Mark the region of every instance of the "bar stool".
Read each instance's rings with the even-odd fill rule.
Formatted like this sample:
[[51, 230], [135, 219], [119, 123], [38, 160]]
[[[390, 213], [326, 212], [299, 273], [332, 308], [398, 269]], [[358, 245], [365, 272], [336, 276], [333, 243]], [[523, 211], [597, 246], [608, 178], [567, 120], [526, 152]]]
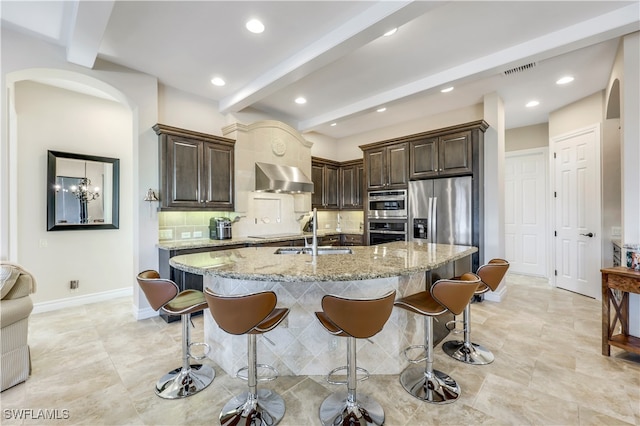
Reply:
[[[248, 361], [247, 372], [248, 390], [228, 401], [223, 408], [219, 417], [221, 425], [237, 425], [268, 426], [275, 425], [283, 418], [285, 410], [285, 403], [281, 396], [271, 390], [263, 389], [257, 390], [257, 367], [267, 367], [274, 371], [275, 375], [265, 380], [274, 380], [277, 376], [277, 370], [269, 366], [257, 364], [256, 349], [256, 335], [270, 331], [280, 324], [288, 315], [290, 309], [284, 308], [276, 308], [277, 298], [275, 292], [267, 291], [247, 295], [231, 296], [224, 296], [216, 294], [207, 288], [204, 294], [213, 318], [221, 329], [230, 334], [239, 335], [248, 334]], [[244, 368], [237, 372], [236, 377], [244, 378], [239, 374]]]
[[[190, 332], [191, 314], [206, 309], [207, 305], [202, 292], [190, 289], [179, 292], [179, 288], [173, 281], [160, 278], [159, 272], [152, 270], [146, 270], [138, 274], [137, 281], [152, 308], [157, 311], [161, 309], [171, 315], [180, 315], [182, 327], [182, 366], [171, 371], [165, 375], [157, 382], [155, 391], [158, 396], [167, 399], [174, 399], [187, 397], [199, 392], [211, 384], [215, 376], [215, 372], [211, 366], [199, 364], [190, 364], [189, 359], [200, 360], [204, 359], [209, 350], [209, 346], [205, 343], [191, 343]], [[190, 351], [192, 346], [205, 346], [205, 354], [199, 357], [193, 356]]]
[[[464, 340], [451, 340], [444, 343], [442, 348], [446, 354], [459, 361], [475, 365], [484, 365], [493, 362], [495, 358], [491, 351], [479, 344], [470, 342], [470, 309], [471, 303], [465, 307], [463, 314], [463, 324]], [[478, 267], [477, 274], [482, 281], [473, 295], [479, 295], [487, 292], [490, 290], [495, 291], [501, 282], [509, 267], [509, 262], [505, 260], [496, 258], [491, 260], [486, 264]]]
[[[384, 425], [384, 411], [380, 404], [372, 398], [366, 395], [360, 395], [356, 397], [356, 381], [365, 380], [369, 377], [369, 373], [364, 369], [356, 366], [356, 338], [369, 338], [380, 332], [392, 313], [395, 290], [379, 298], [375, 299], [349, 299], [332, 295], [324, 295], [321, 304], [323, 311], [315, 313], [322, 326], [333, 335], [347, 338], [347, 366], [339, 367], [331, 371], [327, 376], [327, 382], [334, 384], [347, 384], [346, 398], [343, 392], [336, 392], [325, 399], [321, 404], [319, 413], [321, 422], [324, 426], [333, 425]], [[332, 375], [341, 370], [347, 370], [347, 381], [336, 381], [331, 379]], [[364, 377], [357, 379], [357, 371], [364, 372]]]
[[[408, 366], [400, 375], [400, 383], [408, 393], [423, 401], [440, 404], [453, 402], [458, 398], [461, 390], [456, 381], [448, 375], [440, 371], [433, 369], [433, 317], [449, 311], [458, 316], [469, 302], [480, 281], [480, 277], [472, 273], [465, 273], [458, 279], [442, 279], [435, 282], [429, 291], [424, 291], [407, 296], [396, 301], [395, 306], [399, 307], [424, 316], [425, 330], [425, 344], [412, 346], [405, 349], [404, 354], [412, 365]], [[410, 359], [407, 352], [418, 348], [425, 348], [425, 357], [418, 359]], [[418, 364], [426, 360], [425, 368], [421, 368]]]

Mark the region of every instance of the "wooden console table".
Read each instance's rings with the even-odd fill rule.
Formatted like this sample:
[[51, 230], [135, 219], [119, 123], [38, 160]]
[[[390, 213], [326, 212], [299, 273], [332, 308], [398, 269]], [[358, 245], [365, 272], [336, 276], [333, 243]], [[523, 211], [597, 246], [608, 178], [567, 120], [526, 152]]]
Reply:
[[602, 355], [610, 356], [610, 347], [615, 346], [630, 352], [640, 354], [640, 338], [629, 335], [629, 293], [640, 294], [640, 272], [624, 267], [601, 268], [602, 278]]

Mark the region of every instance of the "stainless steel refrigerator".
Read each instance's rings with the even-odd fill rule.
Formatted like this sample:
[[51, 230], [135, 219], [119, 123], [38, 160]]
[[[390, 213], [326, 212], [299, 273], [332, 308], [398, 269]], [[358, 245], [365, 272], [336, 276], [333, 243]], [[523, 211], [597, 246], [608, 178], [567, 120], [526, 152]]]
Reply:
[[[435, 243], [461, 245], [473, 245], [479, 247], [480, 232], [480, 208], [477, 194], [474, 198], [474, 188], [472, 176], [432, 179], [409, 182], [408, 204], [410, 241], [425, 241]], [[478, 266], [478, 256], [476, 252], [471, 258], [455, 264], [453, 271], [442, 271], [433, 279], [438, 279], [440, 275], [453, 274], [475, 271]]]

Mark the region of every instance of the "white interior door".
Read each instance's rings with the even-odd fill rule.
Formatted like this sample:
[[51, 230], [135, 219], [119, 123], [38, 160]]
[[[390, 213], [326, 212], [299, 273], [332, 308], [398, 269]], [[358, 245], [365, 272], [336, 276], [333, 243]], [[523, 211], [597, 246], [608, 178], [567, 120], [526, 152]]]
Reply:
[[555, 230], [555, 282], [558, 287], [599, 299], [601, 298], [601, 280], [599, 271], [601, 266], [600, 223], [601, 200], [600, 179], [600, 125], [592, 127], [554, 138], [552, 142], [554, 152]]
[[505, 160], [505, 257], [510, 263], [510, 272], [547, 277], [547, 229], [546, 225], [547, 175], [548, 149], [544, 148], [507, 152]]

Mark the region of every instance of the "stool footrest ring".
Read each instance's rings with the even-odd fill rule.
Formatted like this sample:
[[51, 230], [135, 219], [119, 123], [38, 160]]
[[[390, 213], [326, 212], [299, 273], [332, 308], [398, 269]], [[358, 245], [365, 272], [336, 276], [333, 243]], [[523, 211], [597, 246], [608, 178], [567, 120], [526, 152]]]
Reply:
[[[265, 382], [272, 381], [278, 378], [279, 374], [278, 370], [274, 367], [270, 365], [264, 364], [256, 364], [256, 369], [263, 369], [272, 372], [272, 375], [265, 375], [261, 376], [258, 372], [257, 382]], [[239, 369], [236, 373], [236, 378], [247, 381], [249, 377], [245, 374], [241, 374], [248, 372], [248, 365]]]
[[[210, 345], [205, 342], [193, 342], [189, 344], [188, 352], [188, 356], [193, 359], [196, 360], [202, 360], [206, 358], [209, 353], [211, 348]], [[204, 347], [204, 351], [202, 356], [196, 356], [192, 355], [191, 351], [191, 347], [193, 347], [194, 346], [200, 346]]]
[[454, 334], [458, 334], [463, 332], [465, 331], [465, 327], [462, 328], [464, 329], [456, 329], [456, 324], [459, 323], [464, 325], [464, 321], [456, 320], [450, 320], [452, 321], [448, 321], [445, 325], [446, 329]]
[[[404, 349], [403, 354], [406, 360], [411, 363], [413, 364], [417, 364], [423, 362], [427, 360], [426, 349], [425, 345], [413, 345]], [[423, 357], [419, 358], [413, 358], [409, 357], [408, 352], [409, 352], [416, 349], [422, 349], [422, 350], [425, 354]]]
[[[348, 380], [340, 381], [331, 379], [331, 376], [335, 375], [339, 371], [343, 370], [347, 370], [347, 366], [341, 366], [343, 367], [338, 367], [330, 371], [327, 375], [326, 379], [328, 383], [336, 385], [344, 385], [348, 384]], [[356, 379], [358, 382], [366, 380], [370, 377], [370, 373], [365, 369], [360, 367], [356, 367], [356, 370], [364, 374], [362, 376]]]

